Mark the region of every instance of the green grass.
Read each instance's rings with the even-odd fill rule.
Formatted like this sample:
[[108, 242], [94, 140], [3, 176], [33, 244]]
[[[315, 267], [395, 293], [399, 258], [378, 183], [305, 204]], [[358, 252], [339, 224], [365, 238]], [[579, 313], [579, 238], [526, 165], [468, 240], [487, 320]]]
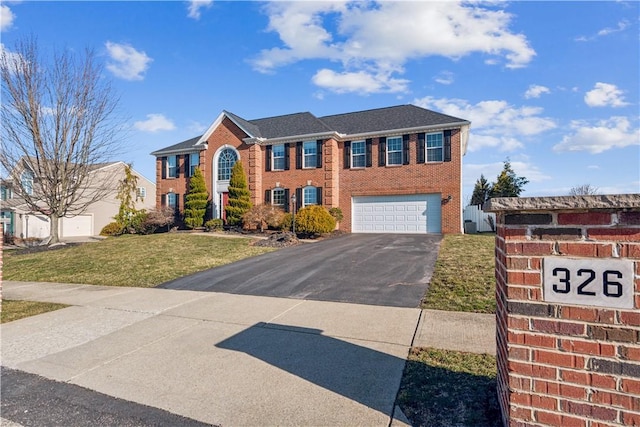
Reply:
[[4, 253], [3, 278], [7, 280], [24, 281], [37, 281], [117, 286], [153, 287], [167, 281], [186, 275], [268, 252], [274, 249], [252, 246], [249, 238], [226, 238], [192, 235], [184, 233], [165, 233], [145, 236], [131, 235], [109, 238], [103, 241], [41, 252], [21, 254], [10, 250]]
[[442, 240], [434, 272], [429, 287], [422, 304], [423, 308], [439, 310], [487, 313], [495, 313], [495, 291], [494, 258], [495, 234], [465, 234], [463, 235], [446, 235]]
[[2, 306], [0, 314], [0, 323], [5, 323], [36, 315], [56, 310], [67, 307], [67, 305], [54, 303], [37, 302], [29, 301], [2, 300]]
[[483, 354], [475, 354], [425, 348], [427, 349], [413, 349], [409, 354], [398, 397], [398, 404], [414, 426], [462, 426], [489, 427], [502, 426], [496, 392], [496, 361], [494, 356]]

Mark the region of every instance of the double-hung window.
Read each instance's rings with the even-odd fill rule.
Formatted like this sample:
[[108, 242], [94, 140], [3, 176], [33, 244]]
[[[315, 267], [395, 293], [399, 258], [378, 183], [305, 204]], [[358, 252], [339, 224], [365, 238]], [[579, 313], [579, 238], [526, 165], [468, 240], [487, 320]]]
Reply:
[[167, 199], [166, 197], [167, 202], [167, 206], [171, 207], [175, 209], [177, 206], [177, 194], [175, 193], [169, 192], [171, 193], [167, 193]]
[[195, 172], [195, 169], [199, 167], [199, 153], [191, 153], [189, 159], [189, 166], [190, 164], [189, 173], [189, 177], [193, 176]]
[[403, 142], [402, 137], [389, 137], [386, 142], [387, 144], [386, 148], [387, 152], [387, 165], [402, 165], [402, 158]]
[[303, 188], [303, 201], [302, 206], [316, 205], [318, 201], [317, 190], [317, 188], [312, 186], [308, 186]]
[[173, 178], [177, 177], [177, 156], [173, 155], [175, 156], [168, 156], [167, 159], [167, 177]]
[[351, 168], [361, 168], [365, 167], [366, 163], [366, 150], [365, 141], [352, 141], [351, 144]]
[[279, 145], [274, 145], [272, 149], [272, 170], [277, 171], [285, 170], [285, 147], [283, 143]]
[[25, 170], [21, 175], [21, 187], [23, 192], [28, 195], [32, 195], [33, 193], [34, 173], [29, 170]]
[[308, 141], [303, 143], [303, 168], [313, 168], [317, 167], [317, 145], [318, 145], [316, 141]]
[[283, 206], [285, 205], [287, 201], [285, 199], [285, 190], [282, 188], [276, 188], [271, 191], [272, 200], [272, 205], [277, 206]]
[[443, 133], [438, 133], [426, 134], [425, 142], [426, 144], [426, 162], [441, 162], [444, 160], [443, 153]]

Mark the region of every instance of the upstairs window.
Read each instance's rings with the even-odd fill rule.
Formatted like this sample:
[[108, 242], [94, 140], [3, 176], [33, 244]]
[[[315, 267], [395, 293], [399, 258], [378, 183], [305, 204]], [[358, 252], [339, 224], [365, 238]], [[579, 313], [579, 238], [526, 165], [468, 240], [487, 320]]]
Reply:
[[136, 200], [141, 199], [143, 202], [146, 196], [146, 187], [137, 187], [136, 192]]
[[430, 134], [426, 134], [426, 162], [441, 162], [444, 160], [443, 151], [443, 133], [434, 133]]
[[303, 168], [316, 168], [318, 163], [317, 162], [317, 147], [318, 145], [316, 141], [308, 141], [303, 143]]
[[224, 180], [228, 181], [231, 175], [231, 171], [238, 159], [236, 152], [233, 149], [227, 148], [220, 153], [218, 160], [218, 180]]
[[351, 168], [361, 168], [365, 167], [366, 163], [365, 141], [352, 141], [351, 144]]
[[0, 200], [4, 200], [2, 201], [8, 200], [12, 198], [12, 193], [11, 188], [8, 187], [3, 185], [4, 186], [0, 186]]
[[32, 195], [33, 193], [33, 187], [34, 177], [33, 173], [29, 170], [25, 170], [21, 175], [21, 187], [23, 192], [28, 195]]
[[272, 170], [276, 171], [280, 171], [285, 170], [285, 144], [279, 145], [274, 145], [272, 149]]
[[193, 176], [195, 172], [195, 169], [199, 167], [199, 153], [191, 153], [189, 156], [189, 166], [190, 164], [189, 171], [189, 177]]
[[402, 165], [403, 163], [402, 155], [403, 149], [403, 141], [402, 137], [387, 137], [387, 143], [386, 148], [387, 154], [386, 165]]
[[177, 156], [168, 156], [167, 159], [167, 177], [172, 178], [176, 178], [178, 175], [177, 160]]

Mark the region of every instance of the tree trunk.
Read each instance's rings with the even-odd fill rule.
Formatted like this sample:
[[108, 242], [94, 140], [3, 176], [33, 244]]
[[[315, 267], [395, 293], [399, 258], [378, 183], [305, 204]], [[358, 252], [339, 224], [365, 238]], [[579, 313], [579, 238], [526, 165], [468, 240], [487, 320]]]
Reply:
[[59, 217], [56, 213], [52, 213], [49, 215], [50, 225], [50, 236], [49, 245], [55, 244], [60, 242], [59, 235]]

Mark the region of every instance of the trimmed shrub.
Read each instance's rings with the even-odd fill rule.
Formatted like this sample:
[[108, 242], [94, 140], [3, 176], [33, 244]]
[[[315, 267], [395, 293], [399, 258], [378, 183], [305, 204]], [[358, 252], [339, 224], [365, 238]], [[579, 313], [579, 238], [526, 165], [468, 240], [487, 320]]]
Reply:
[[336, 220], [325, 207], [318, 205], [312, 205], [300, 209], [296, 215], [295, 220], [296, 233], [298, 233], [312, 237], [320, 234], [332, 232], [336, 225]]
[[161, 227], [167, 227], [167, 232], [175, 221], [175, 210], [171, 207], [166, 206], [158, 209], [153, 209], [148, 212], [142, 224], [143, 234], [151, 234]]
[[264, 232], [264, 227], [269, 227], [276, 228], [280, 223], [284, 214], [283, 210], [269, 204], [263, 204], [254, 206], [242, 216], [244, 227], [250, 227], [254, 226]]
[[333, 207], [328, 210], [328, 211], [331, 216], [337, 221], [335, 222], [340, 222], [343, 218], [343, 214], [341, 209], [338, 207]]
[[291, 231], [292, 229], [293, 215], [290, 213], [285, 213], [282, 217], [280, 223], [275, 227], [278, 229], [284, 231]]
[[228, 190], [229, 195], [227, 207], [225, 207], [227, 223], [232, 226], [237, 226], [242, 224], [242, 218], [244, 214], [250, 210], [252, 206], [251, 199], [251, 194], [248, 188], [246, 177], [243, 169], [242, 162], [238, 160], [232, 168]]
[[123, 234], [123, 227], [117, 222], [112, 222], [104, 226], [100, 233], [100, 235], [105, 236], [117, 236]]
[[205, 230], [208, 231], [219, 231], [223, 229], [223, 220], [221, 219], [210, 219], [204, 223]]
[[195, 168], [194, 174], [189, 181], [189, 190], [186, 196], [186, 200], [184, 214], [184, 223], [189, 228], [194, 228], [201, 227], [203, 224], [209, 197], [203, 175], [199, 168]]

